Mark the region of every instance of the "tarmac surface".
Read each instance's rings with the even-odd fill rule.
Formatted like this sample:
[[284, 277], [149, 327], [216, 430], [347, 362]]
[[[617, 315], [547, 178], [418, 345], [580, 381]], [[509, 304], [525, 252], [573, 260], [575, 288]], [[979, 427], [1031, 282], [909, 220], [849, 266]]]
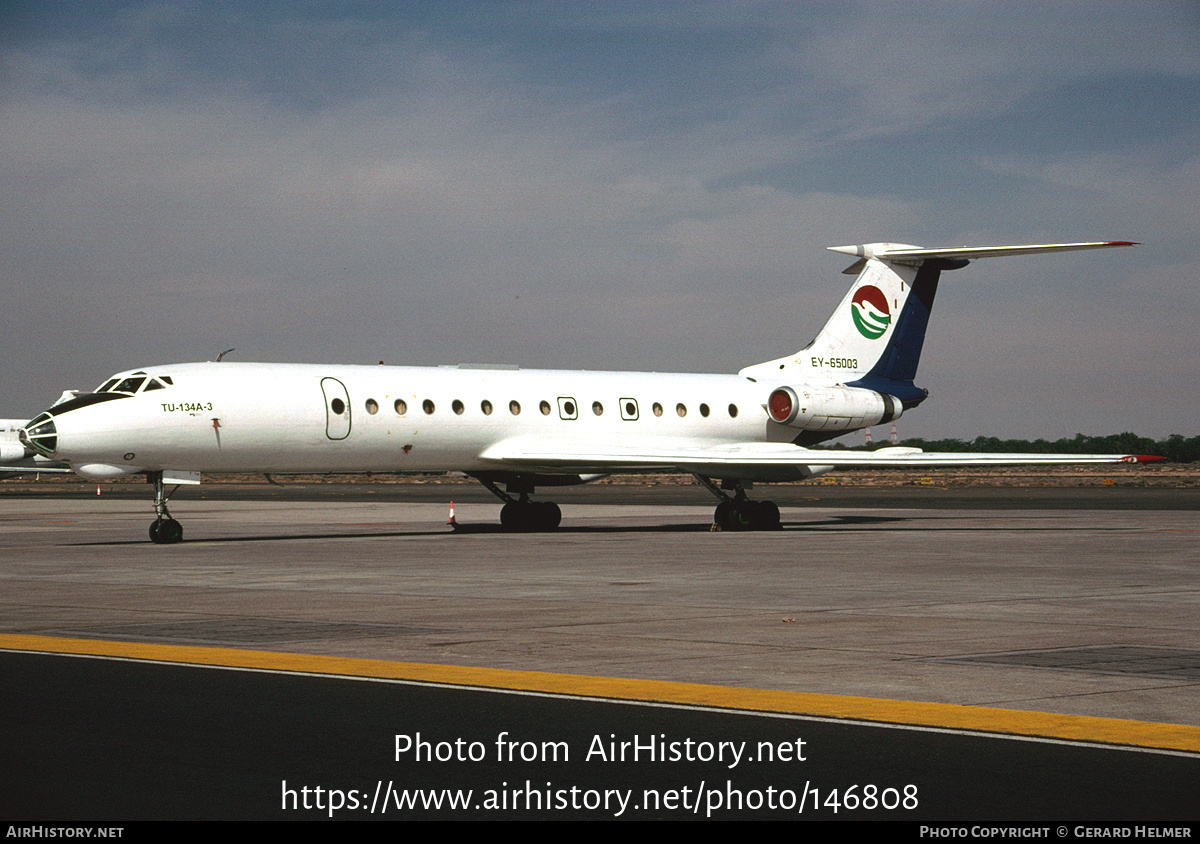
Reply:
[[[283, 669], [360, 677], [363, 664], [402, 663], [404, 680], [678, 703], [1047, 737], [1167, 751], [1152, 767], [1168, 781], [1196, 783], [1200, 746], [1200, 491], [1114, 487], [850, 489], [802, 485], [754, 490], [780, 503], [785, 530], [765, 533], [711, 533], [712, 508], [703, 489], [686, 486], [598, 486], [548, 491], [563, 506], [563, 527], [550, 534], [508, 534], [497, 526], [499, 503], [481, 489], [458, 485], [307, 484], [278, 487], [203, 486], [178, 492], [171, 505], [186, 538], [179, 546], [154, 546], [145, 536], [153, 513], [145, 486], [83, 488], [0, 490], [0, 649], [73, 652], [189, 663], [212, 653], [268, 655], [224, 660], [225, 665], [295, 654], [350, 662]], [[1042, 818], [1053, 812], [1015, 774], [1001, 803], [958, 807], [979, 817]], [[428, 736], [462, 737], [478, 715], [463, 703], [426, 707], [453, 715], [421, 723]], [[934, 817], [947, 818], [963, 774], [951, 766], [923, 774], [929, 795], [942, 791]], [[1057, 745], [1039, 745], [1034, 756], [1064, 779], [1085, 784], [1098, 762], [1048, 756]], [[1142, 819], [1193, 821], [1160, 790], [1128, 811]], [[155, 810], [127, 809], [136, 817], [189, 817], [165, 794]], [[73, 714], [58, 714], [60, 725], [79, 718], [89, 696], [107, 700], [102, 671]], [[906, 750], [887, 781], [901, 785], [922, 751]], [[877, 773], [857, 751], [841, 787]], [[20, 663], [31, 688], [62, 669]], [[564, 735], [569, 715], [540, 725], [545, 741]], [[30, 804], [51, 818], [77, 802]], [[154, 680], [130, 698], [155, 697]], [[452, 499], [459, 530], [446, 525]], [[281, 714], [291, 693], [276, 692]]]

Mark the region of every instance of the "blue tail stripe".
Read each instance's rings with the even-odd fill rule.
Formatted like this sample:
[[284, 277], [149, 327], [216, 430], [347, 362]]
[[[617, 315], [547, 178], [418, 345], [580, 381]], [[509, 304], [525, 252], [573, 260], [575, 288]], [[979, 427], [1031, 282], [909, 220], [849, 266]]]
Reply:
[[914, 382], [931, 312], [942, 270], [963, 267], [968, 262], [934, 259], [924, 261], [918, 271], [910, 294], [900, 314], [887, 347], [873, 368], [859, 380], [847, 382], [847, 386], [862, 387], [898, 397], [909, 408], [925, 398], [927, 392], [914, 386]]

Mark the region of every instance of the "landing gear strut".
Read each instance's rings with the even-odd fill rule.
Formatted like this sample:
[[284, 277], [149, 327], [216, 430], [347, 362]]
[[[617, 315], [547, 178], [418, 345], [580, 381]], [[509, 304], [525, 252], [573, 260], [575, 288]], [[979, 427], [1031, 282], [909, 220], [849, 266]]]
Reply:
[[[710, 478], [695, 474], [696, 479], [719, 499], [714, 515], [714, 524], [723, 531], [768, 530], [781, 530], [780, 510], [774, 502], [767, 500], [752, 500], [747, 497], [742, 481], [723, 481], [719, 488]], [[735, 491], [732, 497], [723, 490], [727, 488]]]
[[517, 498], [502, 490], [491, 479], [477, 478], [485, 487], [504, 502], [500, 516], [501, 525], [507, 530], [517, 532], [538, 532], [554, 530], [560, 525], [562, 516], [559, 506], [553, 502], [531, 501], [529, 497], [533, 491], [532, 487], [521, 489]]
[[[162, 471], [148, 472], [148, 478], [155, 488], [155, 499], [154, 504], [157, 518], [149, 527], [149, 537], [155, 544], [173, 544], [181, 541], [183, 533], [181, 524], [170, 516], [167, 506], [169, 494], [167, 493]], [[175, 486], [172, 493], [179, 487]]]

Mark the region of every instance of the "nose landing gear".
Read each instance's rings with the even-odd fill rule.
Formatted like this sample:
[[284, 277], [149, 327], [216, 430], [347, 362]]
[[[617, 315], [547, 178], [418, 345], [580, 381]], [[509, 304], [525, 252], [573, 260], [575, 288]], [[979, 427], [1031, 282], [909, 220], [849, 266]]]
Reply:
[[[155, 486], [155, 499], [154, 503], [157, 519], [149, 526], [149, 537], [155, 544], [173, 544], [181, 541], [183, 533], [181, 524], [170, 516], [167, 506], [169, 494], [167, 493], [162, 471], [153, 471], [148, 473], [148, 480]], [[172, 490], [172, 494], [178, 488], [177, 484]]]

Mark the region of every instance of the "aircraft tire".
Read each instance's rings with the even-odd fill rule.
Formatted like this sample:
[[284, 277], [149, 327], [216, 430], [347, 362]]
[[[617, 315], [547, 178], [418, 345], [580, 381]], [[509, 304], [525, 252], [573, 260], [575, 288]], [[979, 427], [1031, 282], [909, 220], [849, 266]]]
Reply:
[[781, 529], [779, 508], [774, 502], [750, 500], [725, 500], [717, 506], [714, 516], [714, 521], [723, 531], [770, 530]]
[[502, 526], [507, 530], [519, 532], [537, 532], [554, 530], [560, 525], [562, 516], [560, 507], [554, 502], [513, 502], [506, 503], [502, 508], [500, 516]]
[[714, 515], [714, 522], [722, 531], [729, 530], [736, 530], [741, 529], [736, 525], [736, 520], [734, 516], [737, 506], [732, 500], [727, 499], [720, 502], [717, 506]]
[[560, 526], [562, 516], [560, 507], [555, 502], [538, 502], [534, 505], [534, 522], [537, 530], [546, 531], [554, 530]]
[[765, 530], [782, 530], [780, 511], [778, 506], [774, 501], [765, 500], [760, 502], [760, 515], [761, 521], [760, 526], [756, 529]]
[[182, 525], [175, 519], [159, 519], [152, 523], [149, 529], [149, 537], [155, 544], [174, 544], [182, 541]]
[[500, 515], [500, 521], [502, 526], [507, 530], [513, 531], [524, 530], [524, 524], [527, 520], [524, 512], [527, 508], [527, 506], [511, 500], [502, 507]]
[[752, 500], [745, 500], [737, 503], [734, 513], [734, 520], [737, 524], [736, 530], [759, 530], [763, 520], [761, 502]]

